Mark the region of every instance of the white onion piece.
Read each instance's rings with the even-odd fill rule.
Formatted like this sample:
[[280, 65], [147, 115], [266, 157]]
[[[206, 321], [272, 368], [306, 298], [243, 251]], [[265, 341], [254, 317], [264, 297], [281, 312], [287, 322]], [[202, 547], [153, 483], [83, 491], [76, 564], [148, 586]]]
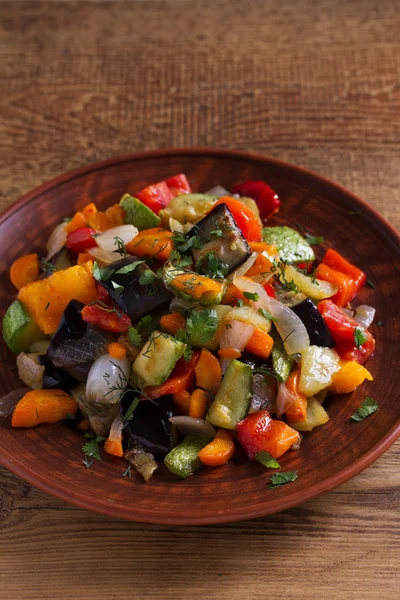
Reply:
[[43, 385], [43, 379], [45, 368], [40, 362], [36, 354], [28, 354], [21, 352], [16, 359], [19, 377], [23, 383], [33, 389], [41, 389]]
[[354, 311], [355, 310], [342, 307], [341, 310], [347, 315], [352, 318], [354, 317]]
[[108, 436], [110, 441], [114, 441], [119, 442], [122, 438], [122, 432], [124, 425], [124, 421], [120, 413], [113, 421], [110, 429], [109, 436]]
[[288, 410], [291, 408], [296, 401], [296, 396], [291, 393], [288, 389], [284, 383], [279, 384], [277, 397], [276, 402], [276, 406], [277, 416], [280, 417]]
[[46, 261], [48, 261], [63, 248], [66, 243], [67, 239], [67, 233], [65, 229], [66, 223], [62, 222], [54, 229], [49, 238], [46, 245], [47, 253], [46, 257]]
[[112, 358], [110, 354], [106, 354], [95, 360], [89, 371], [86, 386], [86, 396], [89, 401], [111, 404], [115, 404], [119, 402], [123, 392], [127, 385], [130, 373], [130, 363], [127, 358], [121, 359]]
[[173, 416], [168, 420], [176, 426], [182, 435], [197, 435], [206, 437], [210, 438], [214, 438], [216, 434], [216, 430], [211, 424], [202, 419], [194, 418], [187, 416]]
[[257, 253], [252, 253], [248, 259], [227, 277], [229, 280], [233, 280], [235, 276], [236, 277], [240, 277], [246, 274], [249, 270], [254, 264], [257, 258]]
[[138, 233], [138, 229], [132, 225], [128, 224], [112, 228], [99, 235], [96, 239], [97, 245], [104, 250], [112, 252], [117, 249], [117, 242], [116, 238], [120, 238], [124, 244], [128, 244], [130, 242], [135, 238]]
[[117, 252], [111, 252], [103, 249], [99, 247], [89, 248], [88, 253], [102, 266], [108, 265], [117, 261], [123, 257]]
[[187, 310], [189, 310], [195, 307], [197, 305], [194, 303], [190, 302], [178, 297], [174, 297], [170, 303], [169, 308], [170, 312], [183, 312]]
[[10, 392], [4, 396], [0, 400], [0, 417], [7, 417], [11, 415], [19, 401], [27, 392], [31, 391], [29, 387], [24, 387]]
[[220, 185], [216, 185], [207, 191], [205, 194], [217, 197], [217, 198], [225, 196], [231, 196], [231, 193], [225, 188]]
[[376, 310], [372, 307], [367, 305], [361, 305], [356, 308], [354, 318], [357, 322], [367, 329], [372, 323], [375, 317]]
[[286, 350], [288, 354], [294, 354], [301, 353], [310, 346], [309, 336], [306, 328], [300, 318], [288, 307], [268, 295], [263, 287], [249, 279], [245, 278], [235, 278], [233, 283], [242, 291], [245, 291], [258, 294], [258, 301], [251, 303], [257, 308], [262, 308], [270, 312], [274, 319], [274, 323], [283, 341]]
[[247, 324], [237, 320], [225, 321], [225, 327], [224, 327], [220, 337], [220, 349], [230, 348], [234, 348], [241, 352], [245, 347], [253, 334], [254, 330], [253, 326]]

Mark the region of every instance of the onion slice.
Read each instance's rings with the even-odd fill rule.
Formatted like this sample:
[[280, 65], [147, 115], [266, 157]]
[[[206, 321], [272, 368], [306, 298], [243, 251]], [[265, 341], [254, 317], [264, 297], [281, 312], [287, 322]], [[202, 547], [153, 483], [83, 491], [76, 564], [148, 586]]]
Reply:
[[367, 329], [372, 323], [375, 317], [376, 310], [372, 307], [367, 305], [361, 305], [356, 308], [354, 318], [360, 325]]
[[117, 237], [126, 245], [135, 238], [138, 233], [138, 229], [132, 225], [128, 224], [112, 228], [99, 235], [96, 239], [97, 245], [104, 250], [111, 252], [115, 251], [118, 247], [117, 242]]
[[98, 263], [100, 267], [105, 266], [117, 261], [123, 257], [117, 252], [111, 252], [103, 249], [99, 247], [89, 248], [88, 252]]
[[66, 223], [62, 222], [54, 229], [49, 238], [46, 245], [47, 253], [46, 257], [46, 261], [48, 261], [63, 248], [66, 243], [67, 239], [67, 233], [65, 229]]
[[234, 348], [241, 352], [242, 352], [253, 334], [255, 327], [238, 320], [233, 319], [225, 321], [225, 326], [220, 337], [220, 349], [230, 348]]
[[233, 282], [240, 290], [257, 294], [258, 298], [252, 305], [256, 308], [262, 308], [271, 313], [277, 330], [283, 341], [286, 350], [288, 354], [300, 354], [310, 346], [309, 336], [306, 327], [297, 315], [288, 307], [268, 295], [263, 287], [259, 284], [247, 278], [241, 277], [236, 277]]
[[236, 277], [241, 277], [247, 273], [254, 264], [257, 258], [257, 253], [252, 253], [248, 259], [234, 271], [227, 277], [227, 279], [232, 280]]
[[109, 436], [108, 436], [110, 441], [114, 441], [119, 442], [122, 438], [122, 432], [124, 425], [124, 421], [120, 413], [113, 421], [110, 429]]
[[214, 438], [216, 434], [216, 430], [210, 423], [205, 421], [205, 420], [188, 416], [174, 416], [170, 417], [169, 421], [176, 426], [182, 435], [196, 435], [203, 436], [209, 438]]
[[288, 410], [291, 408], [296, 401], [296, 396], [290, 392], [284, 383], [279, 384], [277, 397], [276, 402], [276, 406], [277, 416], [280, 417]]
[[109, 404], [117, 404], [119, 401], [128, 383], [130, 372], [130, 364], [127, 358], [123, 359], [113, 359], [110, 354], [106, 354], [95, 360], [89, 371], [86, 386], [86, 396], [89, 402], [91, 401]]

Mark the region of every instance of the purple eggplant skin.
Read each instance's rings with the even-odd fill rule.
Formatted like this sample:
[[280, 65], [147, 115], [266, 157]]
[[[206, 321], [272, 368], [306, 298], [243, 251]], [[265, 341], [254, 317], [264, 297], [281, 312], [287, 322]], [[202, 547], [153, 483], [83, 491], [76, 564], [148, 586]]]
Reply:
[[103, 330], [83, 320], [81, 316], [81, 311], [84, 305], [80, 301], [71, 300], [64, 312], [58, 328], [52, 339], [47, 351], [46, 358], [53, 366], [62, 369], [75, 379], [82, 382], [86, 381], [87, 374], [93, 361], [99, 356], [106, 353], [108, 344], [116, 339], [112, 333]]
[[[200, 238], [201, 248], [192, 247], [192, 255], [197, 265], [202, 257], [211, 252], [215, 254], [228, 268], [228, 274], [236, 269], [250, 257], [251, 251], [248, 244], [239, 228], [236, 224], [231, 212], [225, 204], [220, 204], [198, 222], [190, 231], [188, 235], [188, 239], [196, 235]], [[215, 232], [219, 232], [217, 236]]]
[[146, 271], [150, 270], [148, 266], [143, 262], [127, 273], [117, 273], [117, 271], [137, 261], [143, 260], [134, 256], [129, 256], [109, 265], [104, 271], [106, 274], [105, 279], [99, 282], [108, 292], [110, 296], [116, 304], [136, 322], [143, 317], [171, 300], [172, 296], [166, 289], [161, 280], [153, 272], [154, 278], [150, 283], [144, 285], [139, 282], [141, 275]]
[[291, 307], [291, 310], [298, 316], [305, 326], [309, 335], [311, 345], [322, 347], [333, 348], [335, 347], [335, 343], [329, 330], [322, 316], [311, 299], [307, 298], [298, 304]]
[[[160, 405], [156, 402], [147, 400], [141, 400], [133, 413], [133, 417], [123, 431], [125, 444], [129, 448], [135, 445], [152, 454], [156, 458], [161, 459], [169, 453], [175, 443], [174, 436], [174, 432], [169, 421], [169, 418], [177, 414], [173, 406], [172, 399], [169, 403], [168, 398], [162, 398]], [[122, 403], [123, 405], [122, 411], [125, 412], [132, 401], [134, 395], [129, 393], [124, 396]]]

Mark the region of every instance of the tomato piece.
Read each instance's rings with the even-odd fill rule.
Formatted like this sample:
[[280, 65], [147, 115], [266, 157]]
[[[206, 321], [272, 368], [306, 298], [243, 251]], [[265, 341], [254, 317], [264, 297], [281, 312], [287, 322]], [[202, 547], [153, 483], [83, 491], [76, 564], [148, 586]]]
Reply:
[[94, 236], [97, 232], [95, 230], [89, 227], [83, 227], [76, 230], [68, 234], [67, 239], [66, 245], [68, 249], [77, 254], [82, 253], [89, 249], [97, 246], [97, 244]]
[[220, 204], [226, 204], [243, 235], [248, 242], [259, 242], [262, 238], [262, 226], [259, 220], [250, 208], [239, 200], [226, 196], [225, 197], [221, 197], [213, 207], [213, 209]]
[[243, 196], [252, 198], [256, 201], [260, 214], [262, 220], [265, 221], [273, 214], [279, 210], [280, 204], [279, 198], [275, 191], [263, 181], [248, 180], [233, 187], [233, 192]]
[[146, 387], [144, 390], [146, 397], [150, 399], [156, 399], [162, 396], [176, 394], [189, 390], [194, 380], [195, 374], [195, 368], [200, 352], [194, 351], [190, 360], [186, 362], [184, 358], [179, 359], [174, 368], [169, 378], [164, 383], [159, 386], [153, 387]]
[[260, 410], [249, 415], [237, 425], [237, 432], [238, 440], [244, 448], [250, 459], [254, 459], [259, 451], [266, 451], [270, 453], [272, 457], [276, 459], [283, 455], [299, 438], [299, 433], [282, 421], [272, 419], [268, 411], [264, 410]]
[[179, 174], [165, 180], [165, 184], [166, 183], [173, 197], [183, 194], [187, 193], [191, 193], [191, 188], [189, 182], [184, 174]]
[[114, 304], [104, 286], [98, 285], [97, 288], [98, 297], [94, 303], [84, 307], [81, 312], [82, 319], [89, 323], [96, 325], [102, 329], [118, 333], [126, 333], [132, 324], [130, 317]]
[[145, 188], [138, 193], [136, 195], [139, 200], [149, 208], [157, 215], [160, 211], [160, 210], [166, 207], [169, 203], [173, 197], [165, 181], [163, 181], [158, 183], [151, 185]]
[[[324, 300], [318, 303], [318, 309], [324, 320], [336, 344], [336, 350], [341, 358], [348, 360], [353, 360], [362, 365], [372, 354], [375, 347], [375, 340], [370, 332], [361, 327], [359, 323], [347, 315], [331, 300]], [[361, 329], [367, 338], [358, 349], [355, 340], [355, 332], [356, 328]]]

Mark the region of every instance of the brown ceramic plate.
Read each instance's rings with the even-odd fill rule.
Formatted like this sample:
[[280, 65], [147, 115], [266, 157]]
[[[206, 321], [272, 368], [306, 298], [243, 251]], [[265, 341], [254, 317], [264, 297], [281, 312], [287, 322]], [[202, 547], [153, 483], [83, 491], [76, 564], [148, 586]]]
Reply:
[[[400, 254], [399, 237], [395, 230], [364, 202], [337, 185], [308, 171], [265, 157], [232, 151], [205, 149], [165, 150], [127, 156], [88, 166], [59, 177], [31, 192], [10, 208], [0, 219], [0, 257], [2, 280], [0, 295], [1, 316], [16, 293], [8, 279], [7, 269], [16, 257], [43, 247], [50, 231], [59, 221], [92, 200], [103, 208], [119, 200], [123, 193], [136, 191], [148, 184], [179, 172], [186, 173], [195, 191], [204, 191], [218, 183], [228, 188], [246, 179], [264, 179], [277, 191], [282, 201], [282, 210], [270, 224], [302, 225], [309, 234], [326, 236], [323, 248], [332, 246], [365, 271], [376, 287], [365, 287], [359, 295], [359, 302], [374, 305], [378, 311], [376, 319], [385, 322], [383, 327], [371, 326], [378, 345], [375, 356], [367, 363], [376, 380], [362, 386], [353, 394], [332, 399], [328, 406], [329, 423], [304, 436], [300, 451], [287, 453], [280, 461], [283, 471], [298, 470], [298, 479], [289, 485], [274, 489], [267, 488], [271, 473], [259, 464], [241, 460], [216, 469], [202, 469], [192, 478], [181, 482], [162, 467], [147, 485], [139, 477], [123, 478], [124, 461], [106, 456], [87, 470], [82, 463], [82, 438], [64, 425], [44, 426], [26, 430], [12, 429], [4, 419], [0, 424], [0, 463], [44, 491], [75, 505], [124, 519], [163, 524], [211, 524], [259, 517], [294, 506], [344, 482], [364, 469], [389, 448], [400, 434], [400, 405], [397, 399], [397, 380], [400, 367], [400, 321], [398, 317], [400, 290]], [[19, 386], [13, 358], [2, 342], [1, 353], [0, 396]], [[349, 419], [366, 395], [375, 397], [381, 406], [378, 412], [358, 424]]]

